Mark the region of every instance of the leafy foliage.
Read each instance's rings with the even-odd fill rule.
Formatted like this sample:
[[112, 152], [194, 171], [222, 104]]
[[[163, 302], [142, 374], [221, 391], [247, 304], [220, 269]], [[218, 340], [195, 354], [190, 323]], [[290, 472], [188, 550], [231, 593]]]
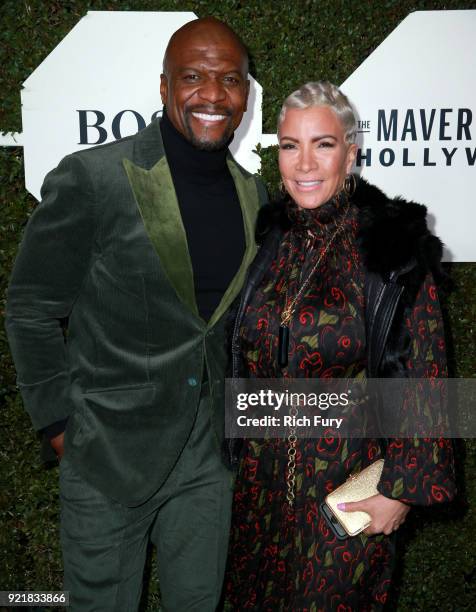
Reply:
[[[346, 0], [298, 0], [289, 3], [270, 0], [94, 0], [3, 0], [0, 6], [0, 88], [2, 92], [0, 127], [2, 131], [21, 131], [20, 96], [21, 84], [88, 10], [142, 10], [193, 11], [199, 16], [213, 15], [226, 21], [242, 36], [251, 54], [251, 71], [264, 89], [263, 112], [265, 133], [273, 132], [281, 103], [285, 96], [305, 81], [321, 78], [340, 83], [356, 68], [411, 11], [474, 8], [472, 1], [379, 0], [371, 3]], [[32, 430], [15, 385], [15, 375], [4, 332], [0, 330], [0, 391], [3, 425], [0, 429], [0, 589], [61, 589], [61, 560], [59, 547], [57, 469], [45, 469], [40, 460], [40, 442]], [[476, 605], [476, 550], [474, 509], [476, 500], [476, 443], [470, 441], [457, 445], [461, 495], [451, 508], [414, 512], [406, 529], [408, 543], [403, 551], [399, 583], [392, 599], [398, 611], [455, 610], [474, 609]], [[6, 285], [23, 227], [36, 202], [24, 189], [22, 149], [0, 149], [0, 233], [0, 287], [3, 314]], [[472, 264], [454, 264], [448, 267], [458, 288], [444, 303], [450, 338], [452, 376], [475, 377], [476, 267]], [[279, 179], [276, 161], [276, 147], [257, 151], [262, 159], [262, 175], [271, 193], [277, 191]], [[151, 554], [147, 568], [142, 609], [156, 609], [160, 590], [154, 577], [156, 560]]]

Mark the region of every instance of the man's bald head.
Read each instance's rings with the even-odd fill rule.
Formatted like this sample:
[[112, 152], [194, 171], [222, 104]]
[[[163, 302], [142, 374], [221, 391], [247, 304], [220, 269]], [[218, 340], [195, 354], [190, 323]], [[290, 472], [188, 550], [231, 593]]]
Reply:
[[170, 69], [169, 62], [170, 57], [178, 53], [182, 50], [183, 46], [189, 44], [191, 37], [201, 38], [205, 42], [219, 44], [226, 39], [237, 47], [243, 55], [245, 72], [248, 73], [248, 52], [243, 42], [230, 26], [214, 17], [206, 17], [191, 21], [185, 24], [174, 33], [170, 39], [166, 49], [163, 61], [163, 72], [167, 77]]
[[239, 124], [246, 109], [249, 90], [248, 71], [248, 54], [242, 42], [231, 28], [217, 19], [209, 17], [189, 22], [174, 33], [168, 44], [164, 60], [164, 68], [161, 77], [161, 97], [166, 109], [168, 117], [177, 130], [197, 148], [212, 150], [226, 146]]

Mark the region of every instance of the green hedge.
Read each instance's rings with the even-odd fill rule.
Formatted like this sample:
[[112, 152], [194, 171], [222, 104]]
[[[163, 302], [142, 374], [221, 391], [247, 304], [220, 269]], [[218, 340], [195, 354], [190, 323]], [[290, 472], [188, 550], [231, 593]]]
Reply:
[[[3, 0], [0, 9], [0, 89], [2, 96], [0, 111], [0, 130], [21, 132], [20, 85], [88, 10], [190, 10], [201, 16], [214, 15], [226, 21], [241, 34], [251, 53], [253, 74], [264, 88], [263, 113], [265, 134], [274, 131], [277, 112], [284, 97], [303, 82], [323, 77], [340, 84], [412, 10], [475, 8], [474, 2], [379, 1], [310, 0], [276, 1], [203, 0], [189, 1], [45, 0]], [[61, 564], [58, 537], [57, 468], [45, 469], [39, 458], [40, 442], [32, 431], [15, 386], [15, 374], [2, 326], [0, 333], [0, 390], [2, 425], [0, 432], [0, 589], [61, 589]], [[461, 494], [452, 507], [413, 512], [405, 530], [407, 536], [391, 606], [400, 610], [476, 610], [476, 522], [474, 516], [476, 489], [476, 446], [473, 441], [457, 445], [457, 457]], [[0, 233], [0, 290], [3, 297], [23, 226], [36, 202], [24, 189], [22, 148], [0, 148]], [[468, 263], [448, 266], [458, 288], [444, 303], [450, 340], [452, 376], [470, 377], [475, 375], [475, 308], [476, 266]], [[277, 186], [276, 150], [261, 151], [262, 173], [271, 191]], [[158, 586], [153, 577], [155, 560], [151, 554], [143, 604], [143, 610], [157, 607]]]

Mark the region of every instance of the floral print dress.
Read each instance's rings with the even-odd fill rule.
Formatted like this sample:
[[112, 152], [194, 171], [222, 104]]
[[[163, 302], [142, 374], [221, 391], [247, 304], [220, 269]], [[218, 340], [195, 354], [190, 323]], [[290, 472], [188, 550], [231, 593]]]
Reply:
[[[295, 500], [293, 513], [288, 511], [286, 478], [288, 458], [288, 440], [276, 439], [245, 440], [235, 491], [228, 566], [225, 581], [225, 610], [300, 611], [353, 611], [378, 610], [386, 601], [391, 581], [396, 538], [382, 535], [368, 537], [363, 534], [342, 541], [335, 538], [318, 509], [327, 494], [345, 481], [350, 473], [359, 471], [382, 455], [377, 440], [333, 438], [300, 440], [297, 444]], [[248, 376], [269, 378], [284, 377], [298, 378], [351, 377], [365, 375], [366, 357], [364, 286], [365, 272], [357, 240], [358, 211], [355, 206], [332, 200], [314, 211], [288, 210], [293, 226], [284, 236], [274, 261], [248, 305], [241, 333], [242, 352]], [[451, 497], [451, 481], [442, 476], [452, 459], [447, 441], [429, 441], [416, 449], [407, 449], [408, 441], [390, 440], [387, 450], [385, 467], [379, 489], [383, 493], [410, 503], [429, 503]], [[414, 347], [407, 366], [418, 376], [435, 375], [435, 367], [443, 376], [445, 365], [441, 317], [434, 287], [428, 277], [417, 298], [412, 317], [404, 323], [412, 335]], [[295, 296], [340, 223], [343, 228], [319, 264], [307, 289], [297, 304], [290, 326], [289, 361], [285, 369], [280, 368], [277, 361], [280, 318], [283, 307]], [[428, 469], [428, 460], [435, 477], [426, 478], [424, 486], [413, 486], [422, 482], [421, 472]], [[410, 459], [416, 463], [409, 471], [407, 464]]]

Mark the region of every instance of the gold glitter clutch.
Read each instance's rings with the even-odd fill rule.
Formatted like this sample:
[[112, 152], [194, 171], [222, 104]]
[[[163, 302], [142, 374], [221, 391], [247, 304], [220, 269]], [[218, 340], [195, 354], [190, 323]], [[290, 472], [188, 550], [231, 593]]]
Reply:
[[384, 459], [379, 459], [357, 474], [350, 476], [345, 483], [340, 486], [326, 497], [325, 501], [332, 514], [349, 536], [355, 536], [369, 526], [371, 521], [370, 517], [367, 513], [362, 511], [348, 512], [341, 511], [337, 509], [337, 504], [345, 502], [349, 502], [360, 501], [377, 494], [377, 485], [380, 479], [382, 472], [384, 463]]

